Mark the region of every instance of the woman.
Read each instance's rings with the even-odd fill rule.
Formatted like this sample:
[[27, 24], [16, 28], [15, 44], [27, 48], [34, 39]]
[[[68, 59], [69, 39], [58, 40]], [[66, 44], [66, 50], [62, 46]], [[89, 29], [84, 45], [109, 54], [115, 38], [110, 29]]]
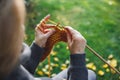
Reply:
[[[85, 66], [85, 50], [86, 41], [82, 35], [77, 31], [70, 27], [66, 27], [67, 32], [67, 36], [70, 53], [71, 53], [70, 58], [70, 66], [68, 69], [68, 70], [63, 71], [56, 76], [52, 78], [44, 78], [46, 77], [40, 78], [35, 78], [33, 75], [41, 57], [43, 56], [44, 48], [46, 46], [46, 42], [49, 36], [54, 33], [54, 30], [48, 30], [47, 28], [50, 27], [54, 27], [54, 25], [49, 25], [44, 23], [49, 17], [50, 16], [45, 17], [41, 23], [40, 25], [46, 27], [46, 29], [43, 29], [43, 30], [48, 32], [44, 34], [40, 30], [36, 29], [35, 32], [36, 32], [35, 39], [31, 47], [30, 48], [25, 44], [23, 44], [24, 28], [25, 14], [25, 10], [24, 1], [22, 0], [0, 0], [0, 52], [0, 80], [63, 80], [64, 78], [70, 80], [89, 80], [94, 80], [95, 76], [93, 74], [93, 76], [89, 78], [89, 73], [91, 71], [87, 71], [87, 69]], [[91, 75], [93, 72], [90, 73]], [[68, 75], [67, 73], [68, 71]]]

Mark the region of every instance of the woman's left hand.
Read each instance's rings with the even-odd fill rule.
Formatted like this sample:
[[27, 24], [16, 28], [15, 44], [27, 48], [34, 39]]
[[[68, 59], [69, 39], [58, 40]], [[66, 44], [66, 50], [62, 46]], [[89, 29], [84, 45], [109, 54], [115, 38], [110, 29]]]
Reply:
[[42, 20], [40, 23], [41, 24], [38, 24], [35, 30], [35, 44], [36, 44], [40, 47], [45, 47], [47, 40], [49, 37], [49, 36], [53, 34], [55, 30], [53, 29], [48, 29], [56, 26], [51, 24], [47, 24], [45, 23], [49, 20], [50, 16], [51, 15], [48, 15], [43, 19]]

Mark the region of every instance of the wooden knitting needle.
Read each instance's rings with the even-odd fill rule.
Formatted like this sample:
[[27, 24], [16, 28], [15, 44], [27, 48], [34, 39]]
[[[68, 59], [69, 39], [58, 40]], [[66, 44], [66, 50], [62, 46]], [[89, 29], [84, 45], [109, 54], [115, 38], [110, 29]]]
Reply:
[[[116, 68], [111, 65], [101, 56], [94, 50], [88, 45], [86, 45], [86, 48], [99, 58], [101, 60], [114, 70], [114, 71], [120, 75], [120, 73]], [[51, 23], [55, 24], [56, 26], [57, 23], [49, 19], [48, 21]], [[58, 26], [63, 27], [61, 25]]]
[[86, 45], [86, 49], [87, 48], [94, 54], [101, 60], [109, 66], [116, 72], [120, 75], [120, 72], [115, 68], [111, 65], [101, 56], [94, 50], [88, 45]]

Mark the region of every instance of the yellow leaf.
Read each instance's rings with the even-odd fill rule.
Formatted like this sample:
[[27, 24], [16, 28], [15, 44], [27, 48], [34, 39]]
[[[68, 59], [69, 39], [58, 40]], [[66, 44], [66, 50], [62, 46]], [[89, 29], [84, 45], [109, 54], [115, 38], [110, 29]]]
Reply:
[[101, 70], [99, 70], [98, 73], [101, 77], [102, 76], [104, 75], [104, 72]]
[[108, 59], [112, 59], [113, 57], [113, 55], [111, 53], [108, 57]]
[[103, 68], [107, 68], [108, 66], [109, 65], [105, 64], [104, 63]]
[[110, 66], [116, 67], [117, 65], [117, 60], [116, 59], [112, 59], [110, 63], [112, 65]]
[[37, 71], [37, 74], [42, 75], [43, 75], [43, 72], [41, 71]]
[[106, 72], [110, 72], [110, 68], [109, 70], [107, 67]]

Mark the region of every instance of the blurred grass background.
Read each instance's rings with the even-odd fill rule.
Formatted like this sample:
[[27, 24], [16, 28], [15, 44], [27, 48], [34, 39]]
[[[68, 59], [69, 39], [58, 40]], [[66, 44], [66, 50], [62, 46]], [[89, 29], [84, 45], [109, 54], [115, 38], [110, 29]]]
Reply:
[[[51, 19], [55, 21], [56, 22], [60, 22], [60, 24], [65, 25], [69, 25], [76, 29], [83, 34], [83, 36], [87, 39], [87, 43], [102, 56], [107, 60], [115, 67], [120, 71], [120, 34], [119, 36], [120, 30], [120, 24], [119, 26], [120, 20], [120, 1], [118, 0], [68, 0], [70, 1], [64, 0], [26, 0], [27, 13], [26, 28], [26, 38], [25, 42], [29, 44], [30, 45], [34, 39], [34, 29], [36, 25], [37, 24], [38, 24], [41, 19], [48, 14], [51, 14]], [[51, 67], [52, 65], [51, 72], [52, 73], [51, 76], [53, 76], [57, 74], [57, 73], [66, 68], [69, 64], [69, 52], [65, 43], [59, 42], [61, 43], [56, 44], [51, 54]], [[95, 56], [92, 54], [86, 49], [86, 54], [87, 58], [86, 59], [87, 63], [87, 67], [95, 71], [97, 75], [98, 80], [120, 80], [120, 76], [112, 71], [101, 61]], [[45, 61], [39, 65], [37, 70], [35, 76], [46, 76], [49, 74], [48, 69], [48, 65], [47, 60]]]

